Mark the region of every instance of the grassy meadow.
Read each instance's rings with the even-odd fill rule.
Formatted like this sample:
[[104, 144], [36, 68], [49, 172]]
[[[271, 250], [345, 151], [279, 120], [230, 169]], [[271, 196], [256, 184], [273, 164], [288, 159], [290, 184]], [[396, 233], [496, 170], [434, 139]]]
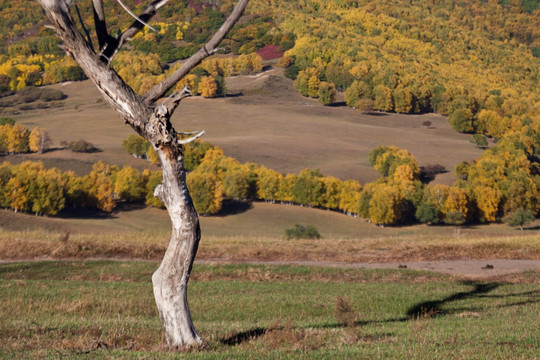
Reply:
[[164, 350], [160, 324], [153, 301], [151, 285], [147, 280], [157, 266], [156, 262], [59, 261], [0, 265], [0, 358], [117, 358], [272, 359], [295, 358], [301, 359], [356, 358], [385, 359], [389, 358], [410, 359], [533, 359], [540, 353], [540, 335], [535, 321], [540, 315], [539, 273], [527, 273], [518, 282], [473, 282], [436, 274], [403, 270], [349, 270], [286, 266], [196, 265], [190, 287], [190, 304], [195, 325], [206, 344], [203, 348], [180, 354]]

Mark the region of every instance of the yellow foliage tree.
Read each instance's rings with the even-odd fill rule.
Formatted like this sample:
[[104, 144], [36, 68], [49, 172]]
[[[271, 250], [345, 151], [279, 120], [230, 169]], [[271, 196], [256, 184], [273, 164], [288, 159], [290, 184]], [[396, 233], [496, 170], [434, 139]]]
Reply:
[[201, 95], [202, 96], [206, 98], [211, 98], [215, 96], [216, 96], [218, 88], [216, 82], [212, 76], [205, 76], [203, 77], [202, 77], [198, 87], [198, 91]]
[[50, 146], [51, 140], [47, 131], [43, 128], [35, 127], [32, 131], [29, 136], [29, 145], [30, 151], [35, 152], [41, 154], [47, 150], [48, 150]]
[[502, 197], [502, 192], [496, 187], [478, 186], [473, 189], [473, 195], [476, 202], [477, 206], [481, 213], [481, 216], [483, 220], [488, 222], [495, 221], [497, 213], [499, 208], [499, 204]]
[[348, 179], [342, 183], [340, 198], [339, 209], [348, 214], [356, 214], [358, 211], [358, 204], [362, 188], [361, 184], [357, 181]]

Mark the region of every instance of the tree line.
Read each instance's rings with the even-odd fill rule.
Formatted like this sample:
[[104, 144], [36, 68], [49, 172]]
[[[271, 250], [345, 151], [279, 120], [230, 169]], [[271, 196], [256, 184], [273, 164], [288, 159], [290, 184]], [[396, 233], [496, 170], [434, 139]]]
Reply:
[[[196, 208], [201, 215], [213, 215], [220, 212], [224, 199], [243, 201], [254, 200], [329, 209], [364, 218], [375, 224], [386, 225], [421, 222], [431, 224], [461, 224], [475, 222], [493, 222], [509, 216], [528, 214], [534, 217], [540, 212], [540, 177], [530, 173], [530, 164], [517, 142], [500, 144], [497, 148], [486, 151], [479, 161], [457, 165], [455, 172], [459, 179], [454, 185], [427, 185], [421, 182], [421, 169], [413, 156], [408, 151], [391, 146], [379, 146], [370, 152], [369, 161], [382, 176], [377, 181], [363, 185], [355, 180], [341, 180], [331, 176], [324, 176], [319, 170], [305, 169], [296, 174], [284, 174], [253, 163], [240, 163], [236, 159], [225, 156], [222, 149], [200, 142], [194, 142], [185, 147], [184, 152], [188, 173], [187, 184]], [[26, 162], [20, 165], [3, 164], [0, 168], [0, 206], [16, 210], [54, 215], [66, 206], [111, 212], [119, 201], [144, 201], [148, 206], [163, 207], [162, 203], [153, 196], [155, 187], [161, 182], [161, 171], [138, 170], [128, 166], [120, 167], [97, 162], [88, 176], [77, 176], [71, 171], [62, 173], [56, 169], [45, 169], [41, 163]], [[506, 162], [501, 162], [497, 152], [505, 152]], [[133, 136], [123, 142], [136, 144]]]

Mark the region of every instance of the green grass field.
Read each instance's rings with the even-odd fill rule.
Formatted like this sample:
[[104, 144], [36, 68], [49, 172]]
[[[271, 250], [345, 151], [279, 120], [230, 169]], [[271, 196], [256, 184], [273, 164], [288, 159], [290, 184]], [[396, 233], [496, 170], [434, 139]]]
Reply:
[[540, 293], [537, 273], [526, 274], [519, 284], [507, 282], [472, 282], [423, 272], [384, 270], [370, 271], [281, 266], [195, 266], [190, 287], [190, 304], [196, 328], [206, 341], [205, 347], [186, 354], [171, 353], [164, 347], [160, 325], [153, 301], [150, 276], [158, 264], [153, 262], [65, 261], [9, 264], [0, 264], [0, 358], [127, 358], [262, 359], [335, 359], [358, 358], [383, 359], [534, 359], [540, 352], [540, 336], [536, 321], [540, 315]]

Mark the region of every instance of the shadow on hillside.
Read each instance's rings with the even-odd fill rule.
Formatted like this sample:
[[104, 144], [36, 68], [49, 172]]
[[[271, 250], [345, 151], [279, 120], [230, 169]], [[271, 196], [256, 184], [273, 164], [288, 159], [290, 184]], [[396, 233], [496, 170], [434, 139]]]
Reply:
[[241, 91], [239, 92], [232, 93], [228, 93], [223, 97], [228, 98], [235, 98], [244, 96], [243, 92]]
[[215, 216], [219, 217], [223, 217], [240, 214], [245, 212], [253, 208], [252, 202], [250, 201], [223, 200], [222, 207], [218, 214]]
[[385, 112], [373, 111], [369, 111], [371, 112], [367, 112], [366, 115], [381, 117], [384, 116], [388, 116], [389, 114]]
[[345, 107], [347, 106], [346, 102], [342, 102], [344, 101], [340, 102], [336, 102], [326, 105], [329, 107]]
[[436, 175], [441, 174], [448, 173], [448, 171], [443, 165], [437, 164], [428, 164], [430, 165], [421, 166], [420, 169], [420, 181], [425, 184], [429, 183], [435, 179]]
[[65, 219], [105, 219], [116, 218], [113, 214], [100, 211], [81, 208], [73, 208], [67, 207], [60, 211], [57, 217]]

